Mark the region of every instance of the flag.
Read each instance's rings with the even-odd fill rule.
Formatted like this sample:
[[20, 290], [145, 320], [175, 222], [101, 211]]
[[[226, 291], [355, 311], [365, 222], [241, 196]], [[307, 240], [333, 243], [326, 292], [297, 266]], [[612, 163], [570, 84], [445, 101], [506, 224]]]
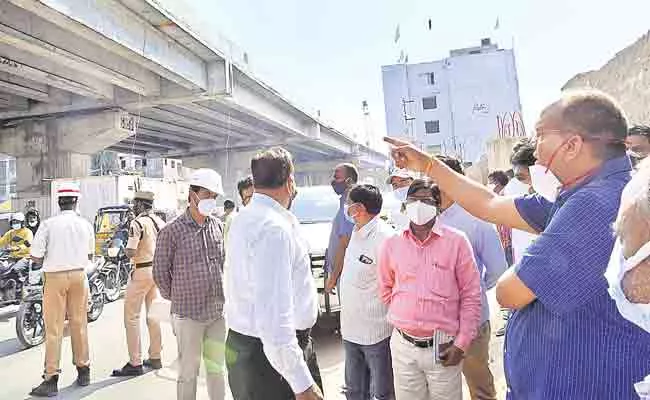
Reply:
[[394, 41], [396, 44], [399, 40], [401, 36], [400, 33], [400, 28], [399, 23], [396, 28], [394, 39]]
[[500, 25], [499, 17], [497, 17], [494, 27], [494, 30], [498, 30]]
[[428, 29], [431, 30], [432, 30], [432, 21], [429, 17], [428, 22]]
[[405, 57], [404, 50], [400, 50], [400, 55], [398, 61], [398, 63], [402, 63], [404, 60], [404, 55]]
[[409, 63], [408, 62], [408, 54], [405, 54], [404, 61], [405, 64]]

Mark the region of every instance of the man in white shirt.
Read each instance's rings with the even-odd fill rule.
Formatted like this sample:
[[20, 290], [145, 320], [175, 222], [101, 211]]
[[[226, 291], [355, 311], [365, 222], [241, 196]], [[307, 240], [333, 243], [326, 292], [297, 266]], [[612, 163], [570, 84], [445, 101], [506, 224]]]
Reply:
[[35, 264], [41, 264], [44, 272], [43, 305], [43, 315], [46, 335], [45, 342], [45, 364], [44, 381], [31, 391], [31, 395], [39, 397], [53, 397], [58, 393], [58, 380], [61, 348], [66, 314], [72, 345], [73, 359], [78, 375], [76, 382], [78, 386], [86, 386], [90, 384], [89, 356], [87, 332], [87, 314], [88, 286], [85, 270], [93, 256], [95, 246], [93, 226], [77, 214], [76, 210], [80, 192], [78, 186], [70, 183], [61, 185], [57, 192], [61, 213], [43, 222], [36, 234], [30, 253]]
[[226, 251], [225, 282], [225, 314], [229, 329], [226, 341], [228, 380], [234, 400], [322, 400], [322, 384], [310, 332], [317, 319], [317, 294], [311, 271], [307, 242], [299, 236], [297, 219], [289, 210], [297, 193], [291, 155], [283, 148], [273, 148], [255, 155], [251, 163], [255, 192], [251, 201], [232, 222]]
[[394, 169], [389, 175], [386, 182], [392, 187], [394, 197], [401, 203], [401, 208], [399, 212], [395, 212], [391, 214], [391, 218], [393, 225], [398, 232], [402, 232], [410, 227], [410, 221], [408, 217], [405, 213], [404, 205], [406, 200], [409, 187], [414, 180], [414, 174], [405, 169]]
[[377, 216], [381, 211], [383, 199], [379, 189], [371, 185], [361, 185], [353, 188], [349, 193], [343, 216], [355, 222], [355, 227], [346, 252], [341, 279], [341, 330], [345, 353], [345, 392], [347, 400], [388, 400], [393, 398], [394, 391], [390, 345], [390, 337], [393, 329], [387, 320], [388, 307], [379, 298], [377, 275], [377, 259], [380, 247], [386, 239], [395, 235], [395, 231]]

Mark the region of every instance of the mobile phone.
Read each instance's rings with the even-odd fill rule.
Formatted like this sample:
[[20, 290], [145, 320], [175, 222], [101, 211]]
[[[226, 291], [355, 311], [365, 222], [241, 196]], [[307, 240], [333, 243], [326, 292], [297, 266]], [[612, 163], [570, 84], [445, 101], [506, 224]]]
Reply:
[[445, 350], [446, 350], [453, 345], [453, 341], [449, 341], [451, 342], [444, 343], [440, 343], [438, 346], [437, 360], [441, 361], [445, 361], [447, 357], [443, 354]]

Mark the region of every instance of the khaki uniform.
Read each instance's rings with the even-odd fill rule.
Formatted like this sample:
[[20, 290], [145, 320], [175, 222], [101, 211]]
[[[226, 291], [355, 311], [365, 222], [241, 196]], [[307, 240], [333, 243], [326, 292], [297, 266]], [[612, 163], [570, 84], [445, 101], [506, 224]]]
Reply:
[[[153, 279], [152, 270], [152, 265], [158, 231], [163, 228], [164, 222], [152, 212], [142, 214], [131, 222], [127, 247], [136, 251], [133, 261], [135, 265], [131, 280], [127, 287], [124, 303], [124, 320], [126, 332], [127, 342], [131, 365], [136, 366], [142, 365], [140, 334], [140, 313], [143, 301], [148, 313], [152, 303], [158, 296], [158, 290]], [[150, 338], [149, 359], [160, 359], [162, 346], [160, 325], [159, 321], [147, 317], [147, 324]]]
[[90, 366], [87, 332], [87, 318], [88, 284], [84, 269], [90, 264], [89, 257], [94, 251], [94, 238], [93, 227], [73, 211], [63, 211], [62, 213], [43, 222], [36, 234], [31, 250], [32, 257], [43, 258], [44, 283], [43, 294], [43, 314], [45, 329], [45, 377], [49, 378], [59, 373], [62, 338], [64, 333], [64, 322], [67, 316], [72, 346], [74, 365], [80, 368]]

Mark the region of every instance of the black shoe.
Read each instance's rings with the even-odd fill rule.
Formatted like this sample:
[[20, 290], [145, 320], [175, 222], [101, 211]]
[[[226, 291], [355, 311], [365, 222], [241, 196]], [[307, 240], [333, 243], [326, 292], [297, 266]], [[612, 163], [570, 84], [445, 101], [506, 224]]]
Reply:
[[32, 389], [30, 393], [31, 396], [40, 397], [52, 397], [57, 396], [58, 392], [58, 375], [54, 375], [48, 379], [44, 379], [42, 383], [38, 386]]
[[160, 369], [162, 368], [162, 364], [161, 359], [147, 359], [143, 361], [143, 366], [146, 367], [156, 370]]
[[77, 385], [82, 386], [88, 386], [90, 383], [90, 370], [88, 366], [84, 366], [86, 367], [77, 367], [78, 376], [77, 377], [76, 381]]
[[113, 376], [117, 377], [134, 376], [139, 376], [143, 374], [144, 373], [142, 365], [138, 366], [134, 366], [129, 362], [126, 364], [120, 369], [113, 370], [112, 375]]

